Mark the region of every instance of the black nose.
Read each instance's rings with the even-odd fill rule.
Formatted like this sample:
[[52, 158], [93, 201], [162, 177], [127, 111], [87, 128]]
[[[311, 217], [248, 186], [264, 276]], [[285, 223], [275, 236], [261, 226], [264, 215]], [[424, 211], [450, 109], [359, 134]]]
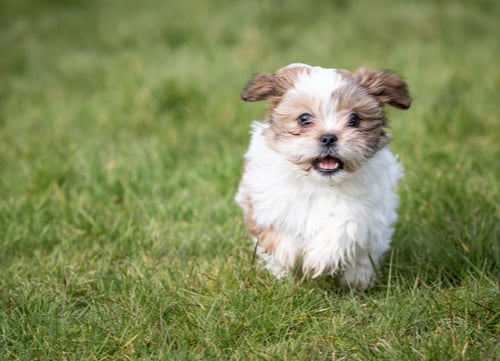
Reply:
[[336, 135], [334, 134], [324, 134], [319, 139], [322, 145], [327, 147], [331, 146], [336, 143], [336, 142], [338, 139]]

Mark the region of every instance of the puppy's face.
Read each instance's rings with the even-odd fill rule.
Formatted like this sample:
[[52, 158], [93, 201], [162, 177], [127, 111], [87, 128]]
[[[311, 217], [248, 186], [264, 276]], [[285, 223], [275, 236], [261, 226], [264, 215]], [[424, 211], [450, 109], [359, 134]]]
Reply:
[[375, 72], [363, 69], [352, 72], [346, 70], [328, 69], [300, 64], [292, 64], [272, 74], [262, 73], [253, 77], [242, 94], [242, 99], [246, 101], [268, 100], [270, 106], [267, 118], [269, 126], [266, 130], [266, 138], [269, 145], [305, 172], [330, 179], [341, 178], [356, 171], [363, 163], [388, 143], [389, 139], [384, 129], [388, 125], [383, 106], [387, 104], [406, 110], [411, 102], [406, 85], [402, 79], [393, 73], [386, 71]]

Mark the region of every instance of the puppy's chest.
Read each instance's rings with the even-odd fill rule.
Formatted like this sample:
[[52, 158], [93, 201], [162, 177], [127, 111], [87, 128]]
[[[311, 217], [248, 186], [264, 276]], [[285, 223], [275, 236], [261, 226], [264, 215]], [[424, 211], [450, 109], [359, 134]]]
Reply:
[[257, 201], [255, 205], [256, 217], [261, 224], [267, 224], [296, 237], [305, 238], [309, 238], [326, 229], [339, 230], [348, 224], [354, 222], [362, 216], [364, 207], [359, 205], [355, 205], [334, 192], [319, 193], [311, 192], [302, 192], [291, 189], [287, 191], [281, 188], [281, 192], [270, 192], [266, 195], [262, 193], [260, 198], [261, 202]]

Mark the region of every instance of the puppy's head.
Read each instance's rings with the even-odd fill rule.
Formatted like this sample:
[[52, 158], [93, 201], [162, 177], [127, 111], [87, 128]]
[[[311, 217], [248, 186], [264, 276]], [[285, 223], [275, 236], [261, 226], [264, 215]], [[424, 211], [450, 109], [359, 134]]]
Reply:
[[241, 96], [243, 100], [250, 102], [264, 100], [269, 101], [269, 109], [266, 121], [269, 125], [265, 133], [268, 144], [275, 150], [306, 172], [329, 178], [340, 178], [355, 171], [368, 159], [390, 142], [385, 129], [388, 122], [383, 108], [386, 104], [403, 109], [409, 108], [411, 101], [405, 82], [397, 75], [388, 71], [371, 71], [363, 68], [353, 72], [340, 69], [327, 69], [301, 64], [291, 64], [273, 73], [261, 73], [254, 76], [248, 83]]

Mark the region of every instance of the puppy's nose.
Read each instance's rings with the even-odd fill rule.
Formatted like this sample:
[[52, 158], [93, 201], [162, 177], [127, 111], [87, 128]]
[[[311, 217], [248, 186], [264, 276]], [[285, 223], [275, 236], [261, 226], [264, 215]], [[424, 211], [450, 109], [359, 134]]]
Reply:
[[338, 139], [336, 135], [334, 134], [325, 134], [321, 136], [319, 140], [320, 140], [321, 144], [326, 147], [333, 146], [331, 145], [335, 144]]

